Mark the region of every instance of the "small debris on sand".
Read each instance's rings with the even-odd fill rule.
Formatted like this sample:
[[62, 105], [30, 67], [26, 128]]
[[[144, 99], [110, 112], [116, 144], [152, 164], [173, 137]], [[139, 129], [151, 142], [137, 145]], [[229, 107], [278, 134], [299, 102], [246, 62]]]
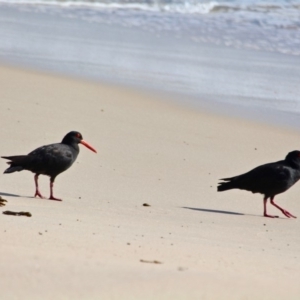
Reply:
[[7, 200], [3, 199], [0, 195], [0, 207], [7, 205], [6, 204]]
[[144, 203], [143, 206], [148, 207], [152, 206], [151, 205], [147, 203]]
[[146, 260], [140, 259], [140, 262], [146, 263], [161, 264], [162, 264], [162, 262], [155, 260]]
[[4, 210], [3, 214], [8, 215], [21, 216], [25, 216], [30, 217], [33, 215], [29, 212], [24, 212], [20, 211], [22, 212], [5, 211]]

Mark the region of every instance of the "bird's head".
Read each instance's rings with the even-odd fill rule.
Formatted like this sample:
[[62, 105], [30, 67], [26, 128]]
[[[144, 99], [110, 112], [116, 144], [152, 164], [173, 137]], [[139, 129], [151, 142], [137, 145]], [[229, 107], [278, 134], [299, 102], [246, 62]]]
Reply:
[[295, 151], [289, 152], [286, 157], [285, 160], [289, 162], [297, 165], [300, 166], [300, 151], [296, 150]]
[[77, 131], [71, 131], [63, 138], [62, 143], [65, 144], [69, 145], [76, 144], [81, 144], [83, 145], [92, 151], [96, 153], [98, 152], [90, 145], [85, 141], [83, 139], [82, 134]]

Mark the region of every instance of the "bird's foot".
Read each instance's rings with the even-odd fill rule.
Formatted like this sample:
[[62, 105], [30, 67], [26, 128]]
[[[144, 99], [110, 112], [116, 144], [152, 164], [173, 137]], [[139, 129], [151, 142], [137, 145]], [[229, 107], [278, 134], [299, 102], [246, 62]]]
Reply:
[[297, 217], [293, 215], [289, 212], [286, 210], [282, 209], [282, 213], [287, 217], [290, 218], [290, 217], [294, 218], [298, 218]]
[[40, 190], [36, 190], [34, 197], [38, 197], [37, 196], [43, 199], [46, 197], [43, 197], [39, 191]]
[[264, 213], [264, 217], [275, 218], [279, 218], [279, 216], [276, 216], [270, 215], [266, 213]]
[[62, 201], [62, 199], [56, 198], [52, 195], [49, 197], [49, 200]]

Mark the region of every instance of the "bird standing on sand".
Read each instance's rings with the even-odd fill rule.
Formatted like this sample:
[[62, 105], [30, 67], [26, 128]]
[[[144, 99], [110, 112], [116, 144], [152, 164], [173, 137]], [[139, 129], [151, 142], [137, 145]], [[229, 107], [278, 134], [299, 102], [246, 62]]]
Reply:
[[223, 182], [219, 182], [218, 191], [224, 191], [232, 189], [238, 189], [250, 191], [253, 193], [260, 193], [264, 195], [264, 217], [276, 218], [279, 216], [274, 216], [267, 214], [267, 206], [266, 208], [268, 197], [270, 200], [271, 204], [280, 210], [288, 218], [292, 217], [297, 218], [286, 210], [277, 205], [274, 201], [274, 197], [278, 194], [283, 193], [296, 183], [300, 178], [300, 151], [293, 151], [288, 153], [285, 159], [277, 162], [261, 165], [246, 173], [241, 175], [229, 178], [222, 178]]
[[83, 140], [81, 133], [74, 131], [70, 131], [63, 139], [61, 143], [52, 144], [40, 147], [31, 152], [27, 155], [9, 156], [1, 156], [5, 159], [8, 159], [10, 167], [3, 172], [6, 173], [12, 173], [17, 171], [28, 170], [36, 174], [34, 177], [36, 190], [34, 197], [44, 198], [39, 191], [38, 180], [39, 175], [46, 175], [50, 177], [50, 200], [54, 200], [61, 201], [61, 199], [55, 198], [53, 194], [53, 187], [56, 176], [70, 168], [75, 161], [79, 153], [79, 143], [85, 146], [93, 152], [97, 153], [95, 149]]

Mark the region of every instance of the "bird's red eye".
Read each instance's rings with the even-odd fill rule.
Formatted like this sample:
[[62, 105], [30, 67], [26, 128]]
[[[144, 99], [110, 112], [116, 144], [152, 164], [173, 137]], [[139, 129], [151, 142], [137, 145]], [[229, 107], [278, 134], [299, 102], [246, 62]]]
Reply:
[[76, 137], [81, 138], [81, 136], [79, 132], [78, 134], [77, 132]]

